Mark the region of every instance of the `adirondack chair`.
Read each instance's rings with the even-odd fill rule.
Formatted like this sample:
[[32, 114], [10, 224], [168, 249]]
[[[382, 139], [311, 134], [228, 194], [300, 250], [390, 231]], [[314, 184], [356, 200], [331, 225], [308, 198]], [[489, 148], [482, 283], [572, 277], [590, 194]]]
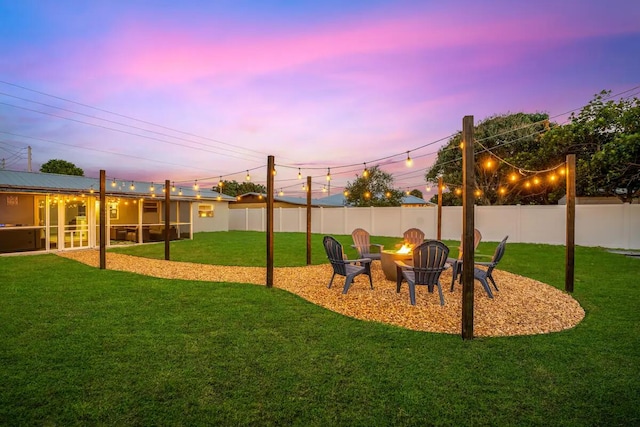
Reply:
[[[463, 236], [461, 236], [461, 243], [459, 247], [458, 256], [457, 258], [448, 258], [447, 263], [451, 265], [452, 268], [451, 293], [454, 289], [455, 281], [460, 275], [460, 284], [461, 282], [461, 275], [463, 264], [463, 257], [462, 240]], [[476, 250], [482, 238], [482, 234], [478, 229], [474, 229], [474, 250]]]
[[415, 285], [426, 285], [431, 294], [435, 285], [437, 286], [440, 300], [440, 305], [444, 306], [444, 298], [439, 278], [441, 274], [445, 269], [449, 248], [442, 242], [435, 240], [429, 240], [422, 243], [413, 249], [413, 266], [408, 265], [401, 261], [396, 261], [397, 271], [397, 287], [396, 291], [400, 292], [402, 281], [406, 280], [409, 287], [410, 301], [412, 305], [416, 305]]
[[355, 277], [361, 274], [369, 276], [370, 288], [373, 289], [370, 265], [372, 261], [370, 258], [362, 258], [353, 260], [345, 259], [342, 245], [337, 240], [331, 236], [324, 236], [323, 243], [327, 256], [333, 268], [333, 274], [327, 288], [331, 288], [334, 279], [337, 274], [345, 277], [345, 284], [342, 293], [346, 294], [352, 284]]
[[381, 253], [385, 247], [380, 244], [375, 244], [370, 242], [370, 234], [365, 230], [361, 228], [355, 228], [352, 233], [353, 243], [352, 247], [356, 249], [358, 253], [360, 258], [369, 258], [373, 260], [381, 260]]
[[474, 267], [474, 279], [480, 281], [480, 282], [490, 298], [494, 298], [490, 287], [488, 281], [492, 283], [496, 291], [500, 291], [499, 290], [492, 275], [492, 272], [504, 255], [507, 240], [509, 236], [507, 235], [498, 245], [490, 262], [476, 262], [475, 266], [483, 266], [487, 268]]
[[424, 242], [425, 235], [423, 231], [417, 228], [410, 228], [403, 233], [403, 240], [405, 244], [415, 247], [419, 245]]

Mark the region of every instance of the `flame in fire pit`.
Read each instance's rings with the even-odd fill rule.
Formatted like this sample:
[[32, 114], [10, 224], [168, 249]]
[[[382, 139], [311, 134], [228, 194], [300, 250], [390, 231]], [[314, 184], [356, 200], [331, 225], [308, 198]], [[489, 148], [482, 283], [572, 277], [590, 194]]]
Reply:
[[396, 253], [401, 254], [409, 254], [412, 250], [412, 249], [411, 245], [409, 245], [405, 243], [406, 244], [403, 244], [401, 248], [396, 251]]

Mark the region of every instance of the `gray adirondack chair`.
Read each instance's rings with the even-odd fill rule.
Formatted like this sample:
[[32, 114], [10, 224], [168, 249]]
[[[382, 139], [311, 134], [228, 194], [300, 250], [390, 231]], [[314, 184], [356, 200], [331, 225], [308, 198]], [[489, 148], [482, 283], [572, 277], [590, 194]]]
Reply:
[[410, 301], [412, 305], [416, 305], [415, 289], [416, 285], [426, 285], [431, 294], [435, 285], [437, 286], [440, 300], [440, 305], [444, 306], [444, 299], [440, 281], [441, 274], [445, 269], [449, 248], [442, 242], [435, 240], [429, 240], [422, 243], [413, 249], [413, 265], [408, 265], [401, 261], [396, 261], [397, 271], [397, 287], [396, 291], [400, 292], [402, 281], [406, 280], [409, 287]]
[[352, 233], [352, 237], [354, 244], [351, 246], [356, 249], [358, 253], [360, 258], [369, 258], [373, 260], [381, 260], [381, 253], [384, 249], [384, 245], [371, 243], [370, 240], [370, 234], [365, 230], [361, 228], [355, 228]]
[[493, 271], [504, 255], [506, 246], [506, 242], [509, 236], [507, 235], [498, 245], [490, 262], [476, 262], [474, 265], [486, 267], [482, 268], [474, 267], [474, 279], [480, 281], [480, 282], [490, 298], [494, 297], [488, 282], [491, 282], [496, 291], [500, 291], [499, 290], [492, 275]]
[[[461, 243], [459, 247], [458, 256], [457, 258], [448, 258], [446, 263], [450, 264], [452, 269], [451, 292], [454, 290], [455, 281], [460, 275], [460, 284], [462, 279], [461, 275], [463, 264], [463, 257], [462, 240], [463, 236], [461, 236]], [[482, 238], [482, 234], [478, 229], [474, 229], [474, 250], [477, 248]]]
[[362, 258], [353, 260], [345, 259], [343, 248], [341, 244], [336, 239], [331, 236], [324, 236], [323, 243], [327, 256], [333, 268], [333, 274], [327, 288], [331, 288], [334, 279], [336, 275], [345, 276], [345, 284], [342, 293], [346, 294], [353, 282], [355, 277], [361, 274], [369, 276], [370, 288], [373, 289], [370, 265], [372, 261], [370, 258]]

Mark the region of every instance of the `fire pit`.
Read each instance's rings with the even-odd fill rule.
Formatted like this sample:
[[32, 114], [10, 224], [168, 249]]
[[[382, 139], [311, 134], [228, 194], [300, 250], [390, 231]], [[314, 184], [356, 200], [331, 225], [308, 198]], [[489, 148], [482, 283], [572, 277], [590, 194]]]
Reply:
[[386, 280], [397, 281], [397, 271], [395, 261], [402, 261], [408, 264], [412, 264], [413, 257], [412, 250], [413, 248], [409, 245], [403, 244], [401, 248], [397, 250], [383, 250], [381, 253], [381, 264]]

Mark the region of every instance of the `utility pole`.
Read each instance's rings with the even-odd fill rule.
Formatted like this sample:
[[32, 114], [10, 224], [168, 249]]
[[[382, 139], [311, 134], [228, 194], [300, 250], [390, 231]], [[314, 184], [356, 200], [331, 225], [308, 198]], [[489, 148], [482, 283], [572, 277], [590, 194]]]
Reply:
[[[32, 172], [32, 151], [31, 146], [28, 146], [28, 172]], [[4, 169], [4, 165], [3, 163], [3, 167]]]

